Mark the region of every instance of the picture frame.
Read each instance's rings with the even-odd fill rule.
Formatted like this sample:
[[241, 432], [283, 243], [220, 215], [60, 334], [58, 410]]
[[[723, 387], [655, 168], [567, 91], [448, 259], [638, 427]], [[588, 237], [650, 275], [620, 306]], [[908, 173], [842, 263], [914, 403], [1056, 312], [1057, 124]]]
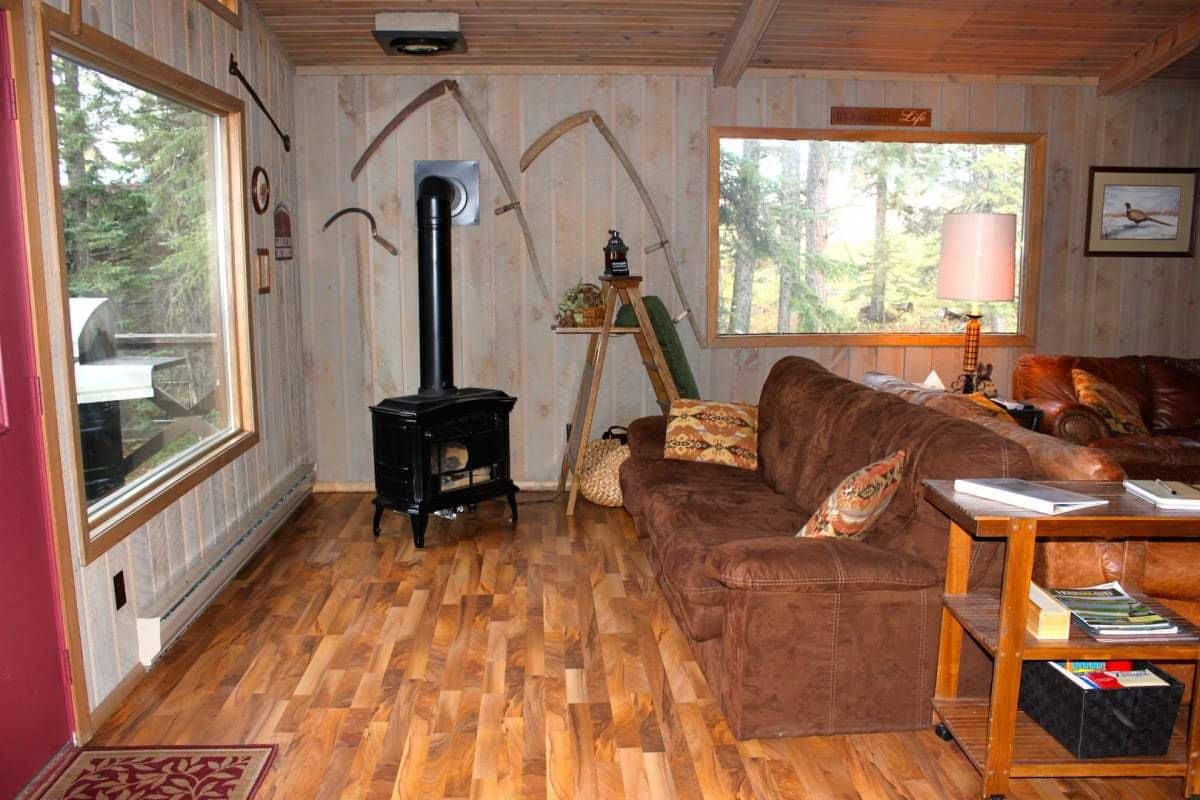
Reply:
[[264, 248], [257, 248], [256, 253], [257, 291], [260, 295], [270, 293], [271, 289], [271, 250]]
[[1153, 168], [1094, 166], [1089, 169], [1088, 206], [1084, 254], [1090, 256], [1143, 257], [1191, 257], [1195, 250], [1195, 216], [1199, 168]]

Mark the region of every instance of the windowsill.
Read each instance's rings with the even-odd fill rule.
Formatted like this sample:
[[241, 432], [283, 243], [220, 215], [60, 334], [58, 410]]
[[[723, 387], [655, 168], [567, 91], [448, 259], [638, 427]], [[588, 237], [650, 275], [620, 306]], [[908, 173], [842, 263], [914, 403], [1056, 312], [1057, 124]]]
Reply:
[[[937, 334], [916, 333], [778, 334], [761, 333], [749, 334], [724, 334], [716, 335], [710, 332], [707, 346], [715, 348], [811, 347], [961, 347], [963, 343], [963, 333]], [[1024, 333], [993, 334], [982, 334], [980, 342], [981, 347], [1028, 347], [1033, 345], [1032, 335]]]
[[187, 460], [162, 473], [151, 483], [133, 490], [110, 507], [88, 517], [84, 536], [85, 548], [85, 564], [93, 561], [191, 490], [255, 445], [260, 440], [256, 431], [239, 430], [215, 440]]

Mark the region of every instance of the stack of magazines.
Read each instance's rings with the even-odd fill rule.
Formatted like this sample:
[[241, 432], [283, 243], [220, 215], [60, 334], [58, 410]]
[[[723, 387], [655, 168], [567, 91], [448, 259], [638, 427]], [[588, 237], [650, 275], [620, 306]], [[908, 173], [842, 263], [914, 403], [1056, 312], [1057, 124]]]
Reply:
[[1117, 581], [1088, 587], [1073, 589], [1053, 589], [1049, 591], [1095, 639], [1102, 640], [1128, 640], [1132, 637], [1158, 639], [1165, 637], [1173, 639], [1195, 639], [1194, 631], [1181, 632], [1178, 626], [1141, 601], [1129, 595]]

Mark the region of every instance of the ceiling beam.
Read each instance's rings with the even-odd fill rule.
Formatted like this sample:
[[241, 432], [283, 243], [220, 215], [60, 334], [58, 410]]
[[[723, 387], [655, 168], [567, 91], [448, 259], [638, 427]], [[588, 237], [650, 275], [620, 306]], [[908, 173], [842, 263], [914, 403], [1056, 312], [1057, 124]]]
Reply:
[[1176, 26], [1162, 33], [1152, 42], [1140, 48], [1123, 61], [1116, 64], [1100, 76], [1097, 92], [1101, 96], [1123, 93], [1139, 85], [1200, 46], [1200, 10], [1192, 13]]
[[747, 66], [767, 26], [782, 0], [746, 0], [725, 40], [713, 68], [714, 84], [718, 86], [736, 86]]

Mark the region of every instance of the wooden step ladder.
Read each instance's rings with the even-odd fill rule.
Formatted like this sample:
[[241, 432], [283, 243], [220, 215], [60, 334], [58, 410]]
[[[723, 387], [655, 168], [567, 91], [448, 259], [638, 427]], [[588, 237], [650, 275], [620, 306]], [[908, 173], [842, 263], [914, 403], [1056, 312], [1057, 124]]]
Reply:
[[[557, 334], [589, 334], [587, 358], [581, 378], [567, 446], [562, 463], [558, 492], [564, 491], [569, 474], [571, 482], [566, 514], [573, 515], [579, 487], [578, 475], [582, 462], [584, 447], [589, 440], [609, 339], [613, 336], [633, 334], [660, 408], [666, 415], [672, 402], [679, 399], [679, 394], [654, 330], [639, 289], [642, 279], [639, 275], [600, 278], [603, 309], [602, 325], [597, 328], [555, 328]], [[619, 301], [632, 306], [638, 323], [636, 327], [613, 327]]]

